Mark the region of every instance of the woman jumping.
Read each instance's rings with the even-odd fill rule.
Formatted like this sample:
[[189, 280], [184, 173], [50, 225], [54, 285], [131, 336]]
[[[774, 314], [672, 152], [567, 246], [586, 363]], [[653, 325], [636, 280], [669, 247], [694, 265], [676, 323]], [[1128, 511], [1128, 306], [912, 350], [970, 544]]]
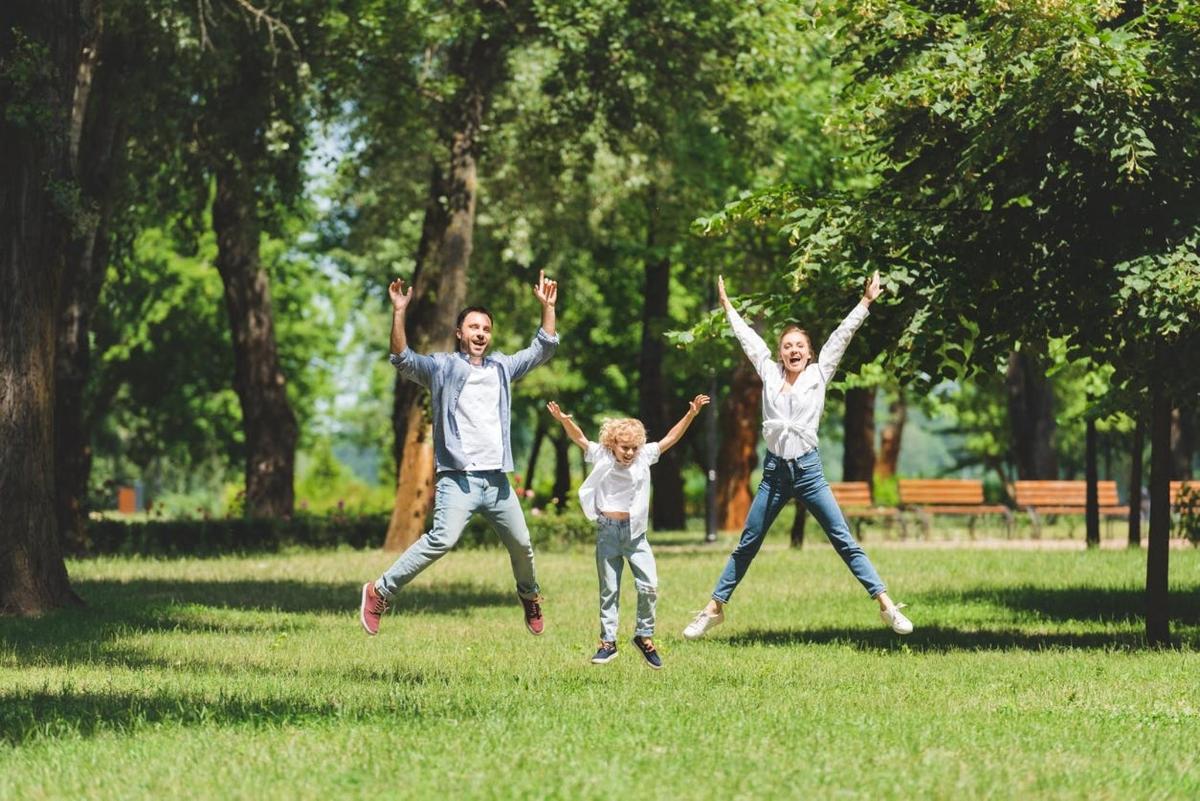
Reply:
[[834, 548], [879, 607], [882, 620], [898, 634], [910, 634], [914, 627], [888, 595], [884, 584], [860, 545], [856, 542], [824, 476], [818, 449], [818, 425], [823, 409], [827, 384], [832, 378], [854, 332], [868, 316], [868, 307], [881, 293], [879, 274], [874, 272], [859, 303], [829, 337], [815, 362], [809, 335], [797, 325], [787, 325], [780, 336], [778, 361], [774, 360], [764, 340], [744, 322], [727, 297], [722, 277], [718, 279], [718, 296], [734, 332], [762, 380], [763, 433], [768, 449], [762, 477], [739, 541], [716, 584], [710, 602], [682, 632], [687, 639], [696, 639], [724, 621], [724, 608], [755, 557], [770, 526], [789, 499], [799, 499], [819, 522]]

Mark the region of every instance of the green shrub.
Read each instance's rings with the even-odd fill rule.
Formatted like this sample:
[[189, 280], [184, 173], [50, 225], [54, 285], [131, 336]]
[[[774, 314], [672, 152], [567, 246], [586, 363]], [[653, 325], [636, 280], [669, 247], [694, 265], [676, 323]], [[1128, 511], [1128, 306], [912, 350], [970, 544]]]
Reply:
[[[579, 511], [561, 513], [545, 512], [538, 514], [525, 512], [534, 549], [551, 549], [568, 547], [577, 544], [591, 544], [595, 539], [595, 524]], [[488, 522], [482, 516], [474, 516], [468, 525], [458, 547], [478, 547], [501, 546], [500, 541]]]
[[[289, 547], [328, 547], [347, 546], [358, 549], [381, 547], [386, 537], [389, 515], [335, 515], [298, 515], [290, 519], [258, 519], [238, 518], [159, 520], [130, 520], [107, 518], [89, 521], [86, 546], [74, 552], [73, 556], [89, 556], [106, 554], [175, 556], [235, 553], [274, 552]], [[526, 516], [534, 548], [555, 549], [594, 541], [594, 524], [579, 512], [558, 514], [526, 512]], [[500, 541], [484, 517], [476, 515], [471, 520], [458, 545], [463, 548], [500, 546]]]

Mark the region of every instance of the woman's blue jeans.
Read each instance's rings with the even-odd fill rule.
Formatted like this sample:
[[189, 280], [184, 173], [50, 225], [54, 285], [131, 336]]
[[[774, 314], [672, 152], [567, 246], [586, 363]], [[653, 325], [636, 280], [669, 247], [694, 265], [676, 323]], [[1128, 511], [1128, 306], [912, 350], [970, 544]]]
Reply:
[[820, 524], [837, 552], [872, 598], [885, 591], [886, 587], [864, 551], [854, 538], [824, 476], [819, 453], [814, 449], [796, 459], [785, 460], [768, 451], [764, 465], [763, 474], [738, 545], [731, 554], [711, 597], [726, 604], [757, 554], [770, 527], [788, 500], [799, 499]]

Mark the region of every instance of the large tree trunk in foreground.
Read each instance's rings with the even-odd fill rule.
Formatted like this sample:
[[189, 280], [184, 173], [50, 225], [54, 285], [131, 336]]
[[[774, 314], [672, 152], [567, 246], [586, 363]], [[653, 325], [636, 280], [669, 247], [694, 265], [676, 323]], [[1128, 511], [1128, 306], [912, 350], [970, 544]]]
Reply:
[[31, 57], [28, 46], [45, 47], [44, 67], [13, 82], [8, 71], [0, 71], [0, 109], [23, 107], [34, 114], [0, 113], [0, 141], [4, 146], [0, 165], [0, 613], [32, 615], [77, 602], [68, 580], [56, 519], [54, 452], [54, 376], [58, 307], [65, 266], [64, 244], [70, 240], [73, 223], [53, 195], [71, 184], [68, 132], [84, 11], [80, 3], [63, 0], [7, 0], [0, 30], [0, 64]]
[[1131, 459], [1128, 503], [1130, 510], [1128, 521], [1128, 547], [1140, 547], [1141, 541], [1141, 525], [1142, 497], [1141, 492], [1143, 481], [1144, 424], [1142, 414], [1138, 412], [1135, 416], [1135, 428], [1133, 434], [1133, 443], [1130, 455]]
[[875, 477], [882, 479], [890, 479], [898, 473], [898, 462], [901, 449], [903, 430], [907, 415], [907, 407], [903, 389], [899, 389], [890, 404], [888, 418], [880, 433], [879, 452], [875, 467]]
[[1157, 646], [1170, 645], [1168, 593], [1169, 559], [1169, 479], [1171, 467], [1170, 438], [1171, 406], [1162, 384], [1152, 387], [1150, 494], [1150, 521], [1148, 543], [1146, 582], [1146, 634], [1148, 643]]
[[[664, 332], [669, 324], [668, 310], [670, 259], [647, 257], [644, 266], [644, 281], [641, 350], [639, 360], [639, 415], [652, 442], [661, 439], [675, 422], [668, 413], [668, 396], [664, 371]], [[680, 530], [686, 527], [686, 518], [681, 467], [683, 448], [676, 447], [662, 455], [652, 471], [653, 488], [651, 518], [654, 530]], [[651, 209], [649, 245], [653, 246], [654, 213]]]
[[[443, 170], [440, 166], [433, 168], [412, 285], [414, 297], [405, 321], [409, 347], [421, 353], [455, 350], [454, 319], [466, 300], [467, 274], [472, 250], [477, 190], [477, 160], [478, 140], [490, 93], [499, 78], [504, 45], [494, 37], [478, 37], [466, 52], [464, 61], [455, 68], [467, 85], [458, 97], [457, 120], [449, 137], [449, 166]], [[384, 547], [388, 550], [403, 550], [421, 536], [433, 498], [434, 459], [431, 422], [427, 409], [427, 393], [415, 384], [397, 378], [393, 414], [398, 489]], [[410, 454], [412, 447], [423, 452]]]
[[718, 526], [720, 530], [740, 530], [744, 525], [752, 500], [749, 484], [751, 474], [757, 463], [756, 449], [758, 438], [762, 384], [752, 366], [743, 360], [734, 370], [731, 386], [719, 412], [722, 434], [718, 458], [718, 477], [717, 486]]
[[246, 451], [245, 492], [246, 513], [254, 517], [286, 517], [292, 515], [294, 503], [294, 465], [298, 428], [286, 394], [286, 382], [277, 354], [268, 277], [260, 262], [257, 199], [248, 164], [233, 154], [225, 154], [216, 172], [216, 191], [212, 208], [213, 225], [218, 245], [217, 266], [224, 284], [224, 296], [230, 324], [235, 361], [234, 387], [241, 402]]
[[872, 388], [856, 388], [847, 390], [845, 396], [843, 474], [842, 481], [860, 481], [871, 482], [875, 471], [875, 435], [874, 412], [876, 390]]
[[124, 162], [126, 99], [120, 92], [127, 79], [129, 43], [122, 37], [107, 34], [102, 18], [97, 18], [83, 47], [77, 74], [70, 139], [71, 161], [84, 198], [89, 207], [68, 250], [66, 268], [69, 278], [63, 282], [57, 341], [55, 388], [55, 453], [57, 518], [60, 535], [68, 551], [86, 551], [86, 498], [91, 466], [91, 420], [84, 397], [91, 367], [89, 337], [93, 316], [107, 265], [109, 227], [114, 206], [116, 178]]
[[1012, 449], [1019, 479], [1058, 479], [1058, 467], [1055, 440], [1056, 428], [1053, 389], [1045, 374], [1041, 358], [1042, 348], [1031, 347], [1010, 354], [1006, 380], [1008, 395], [1008, 408], [1012, 437]]

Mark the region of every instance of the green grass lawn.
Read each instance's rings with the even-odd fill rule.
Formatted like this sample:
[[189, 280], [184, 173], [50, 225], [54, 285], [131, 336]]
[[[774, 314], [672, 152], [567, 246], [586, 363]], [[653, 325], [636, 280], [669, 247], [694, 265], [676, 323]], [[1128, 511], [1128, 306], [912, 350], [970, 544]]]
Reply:
[[728, 621], [705, 641], [688, 644], [678, 633], [707, 596], [731, 545], [687, 547], [677, 535], [659, 547], [661, 671], [648, 670], [630, 644], [635, 598], [627, 570], [620, 658], [605, 667], [587, 663], [596, 639], [596, 580], [590, 551], [538, 554], [547, 614], [547, 633], [538, 640], [525, 633], [502, 551], [453, 552], [406, 590], [376, 639], [366, 638], [356, 622], [358, 587], [391, 561], [381, 552], [319, 552], [204, 560], [103, 559], [70, 564], [72, 579], [90, 606], [32, 621], [0, 620], [0, 799], [130, 798], [648, 798], [1200, 798], [1200, 552], [1171, 553], [1175, 651], [1144, 650], [1140, 615], [1145, 553], [914, 549], [866, 543], [895, 598], [908, 602], [917, 631], [903, 640], [882, 627], [872, 604], [828, 546], [796, 552], [768, 544], [729, 608]]

